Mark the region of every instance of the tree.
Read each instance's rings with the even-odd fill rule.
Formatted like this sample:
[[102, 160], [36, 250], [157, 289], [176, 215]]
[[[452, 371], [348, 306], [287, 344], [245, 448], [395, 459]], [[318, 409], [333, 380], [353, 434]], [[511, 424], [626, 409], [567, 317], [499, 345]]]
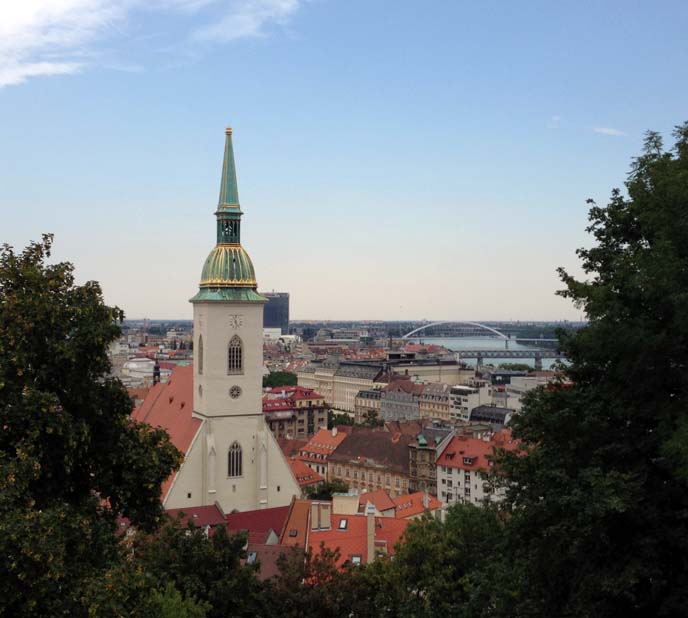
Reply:
[[336, 412], [330, 409], [328, 412], [328, 429], [332, 429], [338, 426], [350, 426], [354, 425], [354, 421], [353, 417], [346, 413]]
[[510, 481], [506, 508], [510, 511], [506, 560], [512, 570], [523, 574], [504, 615], [613, 616], [664, 616], [684, 614], [688, 599], [688, 325], [688, 123], [676, 129], [674, 151], [666, 152], [657, 133], [647, 133], [643, 154], [635, 160], [626, 186], [627, 196], [616, 188], [606, 208], [591, 203], [589, 232], [594, 236], [595, 246], [577, 251], [588, 279], [581, 281], [559, 269], [566, 288], [560, 293], [586, 312], [590, 324], [577, 332], [562, 335], [561, 346], [570, 363], [567, 372], [574, 385], [529, 393], [522, 412], [512, 420], [513, 433], [525, 446], [521, 455], [505, 454], [497, 464]]
[[180, 455], [163, 431], [129, 421], [132, 403], [120, 381], [108, 377], [107, 347], [118, 335], [122, 311], [104, 305], [98, 283], [74, 284], [73, 267], [68, 263], [47, 264], [53, 236], [47, 235], [18, 254], [5, 244], [0, 252], [0, 452], [0, 614], [16, 616], [33, 615], [82, 615], [88, 610], [83, 604], [82, 589], [122, 557], [114, 531], [115, 517], [121, 513], [142, 529], [153, 529], [161, 519], [160, 484], [180, 462]]
[[256, 567], [243, 565], [242, 560], [246, 558], [245, 547], [247, 539], [243, 534], [228, 534], [226, 526], [218, 526], [207, 532], [203, 529], [195, 526], [191, 520], [185, 528], [178, 519], [167, 522], [158, 533], [141, 537], [135, 545], [138, 566], [154, 580], [156, 589], [163, 589], [170, 583], [187, 599], [191, 599], [206, 609], [208, 618], [223, 618], [227, 616], [254, 616], [263, 602], [260, 595], [261, 586], [256, 576]]
[[263, 377], [263, 388], [271, 388], [285, 386], [297, 386], [297, 377], [294, 373], [283, 371], [274, 371]]
[[306, 496], [310, 499], [317, 500], [331, 500], [334, 493], [347, 493], [349, 489], [348, 485], [343, 481], [334, 478], [332, 481], [324, 481], [316, 485], [307, 486], [305, 489]]
[[379, 418], [378, 412], [375, 410], [369, 410], [364, 413], [363, 421], [362, 425], [370, 427], [380, 427], [384, 425], [384, 420]]
[[500, 369], [515, 371], [525, 371], [530, 372], [534, 368], [526, 363], [502, 363], [497, 367]]

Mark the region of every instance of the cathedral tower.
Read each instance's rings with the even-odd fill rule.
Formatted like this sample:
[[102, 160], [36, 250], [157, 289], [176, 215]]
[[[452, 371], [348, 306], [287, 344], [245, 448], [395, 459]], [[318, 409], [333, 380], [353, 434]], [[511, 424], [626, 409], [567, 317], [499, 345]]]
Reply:
[[204, 263], [199, 291], [190, 301], [193, 305], [194, 325], [193, 414], [202, 424], [180, 473], [186, 478], [186, 485], [179, 485], [179, 507], [184, 505], [183, 487], [191, 484], [201, 489], [203, 505], [218, 502], [225, 512], [237, 509], [241, 511], [288, 504], [293, 494], [299, 494], [299, 489], [289, 467], [264, 419], [262, 411], [263, 341], [263, 305], [267, 300], [259, 295], [252, 262], [241, 244], [241, 218], [231, 131], [228, 127], [226, 134], [220, 193], [216, 215], [216, 244]]

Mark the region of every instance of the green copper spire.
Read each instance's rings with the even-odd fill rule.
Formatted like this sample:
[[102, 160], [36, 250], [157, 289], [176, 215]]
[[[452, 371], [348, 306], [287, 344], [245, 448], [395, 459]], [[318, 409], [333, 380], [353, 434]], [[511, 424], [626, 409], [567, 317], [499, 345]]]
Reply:
[[239, 205], [238, 190], [232, 140], [232, 130], [229, 126], [226, 130], [226, 135], [221, 183], [220, 193], [219, 197], [218, 210], [229, 208], [234, 208], [239, 209]]
[[215, 213], [217, 221], [217, 243], [210, 253], [203, 266], [199, 291], [190, 302], [252, 302], [264, 303], [268, 300], [259, 295], [252, 262], [240, 242], [241, 211], [239, 205], [235, 164], [232, 140], [232, 128], [227, 128], [218, 208]]

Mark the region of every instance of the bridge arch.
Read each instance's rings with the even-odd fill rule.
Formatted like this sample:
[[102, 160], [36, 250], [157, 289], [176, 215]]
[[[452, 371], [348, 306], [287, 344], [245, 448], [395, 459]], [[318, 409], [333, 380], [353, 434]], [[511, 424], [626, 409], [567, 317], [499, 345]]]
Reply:
[[407, 339], [420, 332], [431, 327], [448, 324], [463, 324], [482, 329], [492, 333], [502, 339], [509, 340], [508, 336], [493, 328], [479, 323], [467, 321], [442, 321], [438, 322], [429, 323], [417, 328], [402, 336], [402, 339]]

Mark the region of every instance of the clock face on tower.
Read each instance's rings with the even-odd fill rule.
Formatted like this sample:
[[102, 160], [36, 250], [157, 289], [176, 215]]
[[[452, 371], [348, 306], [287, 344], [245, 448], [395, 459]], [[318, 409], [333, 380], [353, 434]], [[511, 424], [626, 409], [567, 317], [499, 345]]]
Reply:
[[229, 316], [229, 320], [230, 326], [234, 329], [236, 329], [242, 326], [243, 322], [242, 316], [237, 314], [233, 314]]

